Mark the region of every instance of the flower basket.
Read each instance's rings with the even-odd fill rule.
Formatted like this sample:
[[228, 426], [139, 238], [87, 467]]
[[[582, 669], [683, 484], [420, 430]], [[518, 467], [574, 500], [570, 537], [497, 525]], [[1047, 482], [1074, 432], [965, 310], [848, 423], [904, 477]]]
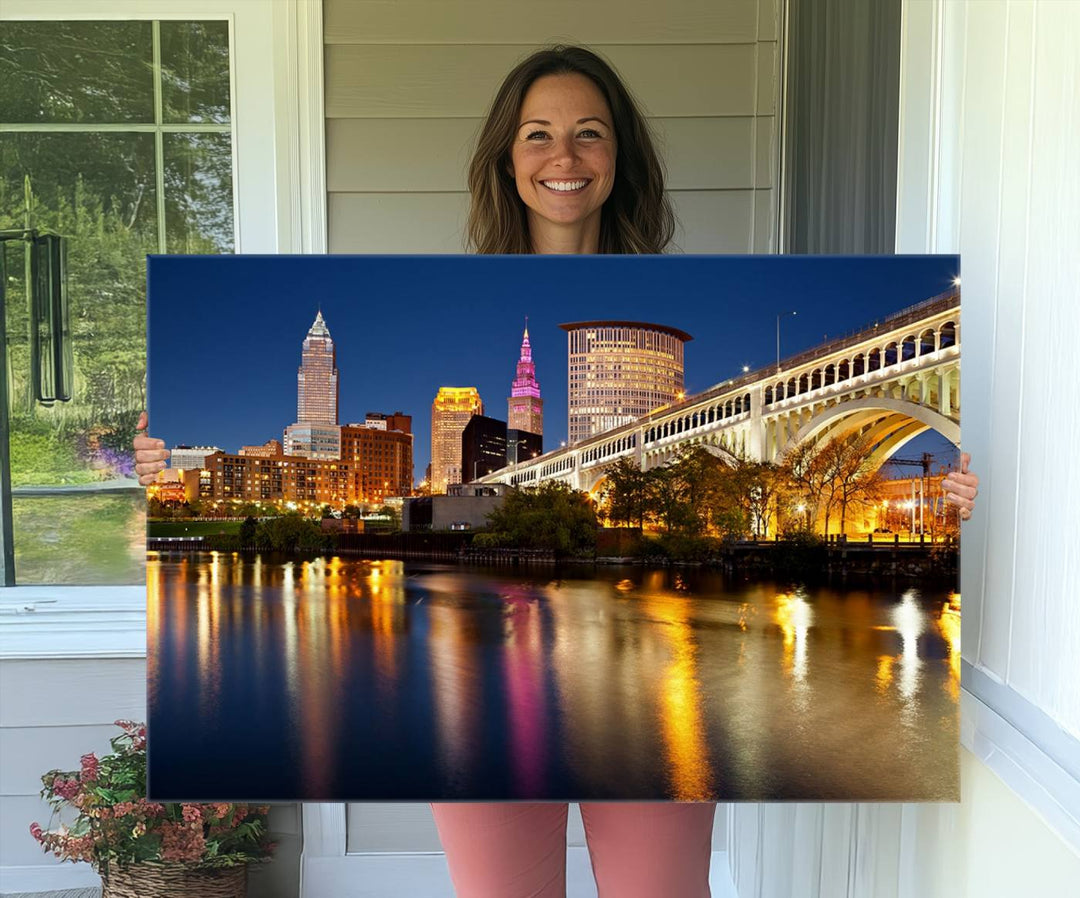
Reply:
[[123, 734], [110, 740], [114, 752], [99, 758], [92, 753], [82, 756], [80, 771], [52, 770], [42, 776], [42, 796], [53, 809], [52, 825], [61, 814], [70, 821], [48, 831], [35, 821], [29, 830], [45, 851], [65, 861], [88, 862], [102, 876], [103, 898], [244, 898], [248, 864], [270, 861], [274, 846], [268, 834], [268, 807], [224, 802], [196, 803], [161, 803], [146, 799], [146, 727], [128, 720], [116, 722]]
[[244, 898], [247, 884], [247, 866], [238, 866], [215, 869], [200, 869], [178, 863], [165, 863], [143, 862], [124, 869], [113, 867], [102, 878], [102, 898], [203, 898]]

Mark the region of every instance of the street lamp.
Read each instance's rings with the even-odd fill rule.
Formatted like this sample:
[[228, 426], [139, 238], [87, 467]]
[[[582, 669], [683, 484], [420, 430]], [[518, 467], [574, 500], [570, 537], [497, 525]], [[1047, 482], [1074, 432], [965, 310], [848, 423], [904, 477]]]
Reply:
[[779, 312], [776, 317], [776, 368], [778, 373], [780, 369], [780, 328], [781, 318], [788, 315], [795, 316], [797, 315], [797, 311], [789, 310], [787, 311]]

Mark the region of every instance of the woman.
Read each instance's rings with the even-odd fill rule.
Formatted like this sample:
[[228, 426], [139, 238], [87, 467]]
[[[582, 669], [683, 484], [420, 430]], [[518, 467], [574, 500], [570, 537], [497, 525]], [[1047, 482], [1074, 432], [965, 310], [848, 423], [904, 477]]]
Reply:
[[[483, 127], [467, 178], [472, 200], [467, 229], [470, 247], [480, 253], [528, 254], [661, 253], [671, 242], [674, 218], [663, 188], [663, 174], [644, 117], [614, 71], [599, 57], [584, 48], [562, 47], [537, 52], [516, 67], [500, 87]], [[565, 894], [566, 803], [465, 803], [432, 805], [456, 890], [461, 898], [556, 898]], [[580, 806], [600, 897], [647, 898], [664, 895], [699, 898], [707, 895], [714, 803], [585, 803]], [[163, 442], [142, 436], [136, 438], [136, 469], [142, 484], [150, 483], [168, 456]], [[962, 471], [951, 475], [945, 489], [968, 518], [978, 484], [963, 455]]]

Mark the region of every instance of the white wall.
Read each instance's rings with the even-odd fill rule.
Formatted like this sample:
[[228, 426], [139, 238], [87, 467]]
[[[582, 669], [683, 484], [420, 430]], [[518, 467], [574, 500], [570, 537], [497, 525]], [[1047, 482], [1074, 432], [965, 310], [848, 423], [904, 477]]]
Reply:
[[[744, 896], [833, 895], [914, 898], [1076, 894], [1080, 873], [1080, 728], [1080, 608], [1073, 585], [1080, 566], [1080, 480], [1073, 458], [1080, 436], [1080, 381], [1072, 373], [1075, 334], [1080, 332], [1080, 256], [1075, 247], [1080, 228], [1080, 4], [1064, 0], [905, 0], [897, 228], [899, 252], [961, 252], [964, 302], [963, 443], [982, 479], [978, 508], [963, 530], [961, 573], [963, 597], [962, 802], [958, 805], [804, 807], [804, 834], [776, 808], [734, 809], [731, 844], [739, 895]], [[819, 892], [809, 886], [808, 872], [831, 870]], [[860, 887], [874, 871], [888, 870], [874, 891]]]

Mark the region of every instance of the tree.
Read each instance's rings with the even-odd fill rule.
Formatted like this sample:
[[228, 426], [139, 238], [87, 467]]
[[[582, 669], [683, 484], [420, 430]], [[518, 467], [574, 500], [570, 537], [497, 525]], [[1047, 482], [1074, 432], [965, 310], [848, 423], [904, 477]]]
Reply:
[[[777, 465], [769, 462], [752, 461], [744, 457], [736, 457], [730, 466], [722, 470], [719, 508], [713, 513], [719, 530], [723, 531], [738, 522], [738, 532], [756, 537], [768, 536], [770, 520], [779, 518], [778, 500], [783, 490], [786, 481]], [[727, 514], [719, 514], [721, 508]]]
[[[873, 444], [863, 435], [854, 433], [847, 436], [829, 441], [822, 452], [830, 482], [830, 487], [833, 504], [838, 503], [840, 508], [840, 534], [845, 532], [847, 511], [851, 504], [874, 504], [880, 499], [882, 483], [878, 467], [872, 464]], [[829, 527], [826, 522], [826, 536]]]
[[807, 529], [811, 529], [811, 523], [824, 516], [824, 534], [828, 536], [833, 512], [838, 508], [840, 512], [840, 533], [845, 529], [848, 507], [854, 503], [871, 503], [878, 499], [880, 487], [880, 478], [870, 460], [875, 446], [863, 435], [854, 433], [821, 442], [804, 441], [789, 452], [781, 467], [795, 494], [806, 503]]
[[597, 519], [594, 506], [587, 494], [573, 489], [558, 481], [546, 481], [537, 486], [512, 489], [506, 494], [503, 504], [488, 515], [488, 525], [493, 542], [509, 547], [552, 551], [558, 556], [583, 555], [591, 553], [595, 547]]
[[603, 493], [603, 502], [610, 520], [621, 522], [628, 526], [643, 527], [645, 517], [649, 507], [650, 489], [650, 478], [635, 461], [622, 457], [606, 471], [607, 481]]
[[826, 470], [820, 455], [820, 445], [808, 440], [798, 444], [788, 452], [781, 465], [782, 475], [789, 485], [792, 497], [801, 501], [804, 506], [804, 518], [803, 525], [805, 530], [812, 531], [814, 522], [818, 519], [820, 509], [827, 486]]

